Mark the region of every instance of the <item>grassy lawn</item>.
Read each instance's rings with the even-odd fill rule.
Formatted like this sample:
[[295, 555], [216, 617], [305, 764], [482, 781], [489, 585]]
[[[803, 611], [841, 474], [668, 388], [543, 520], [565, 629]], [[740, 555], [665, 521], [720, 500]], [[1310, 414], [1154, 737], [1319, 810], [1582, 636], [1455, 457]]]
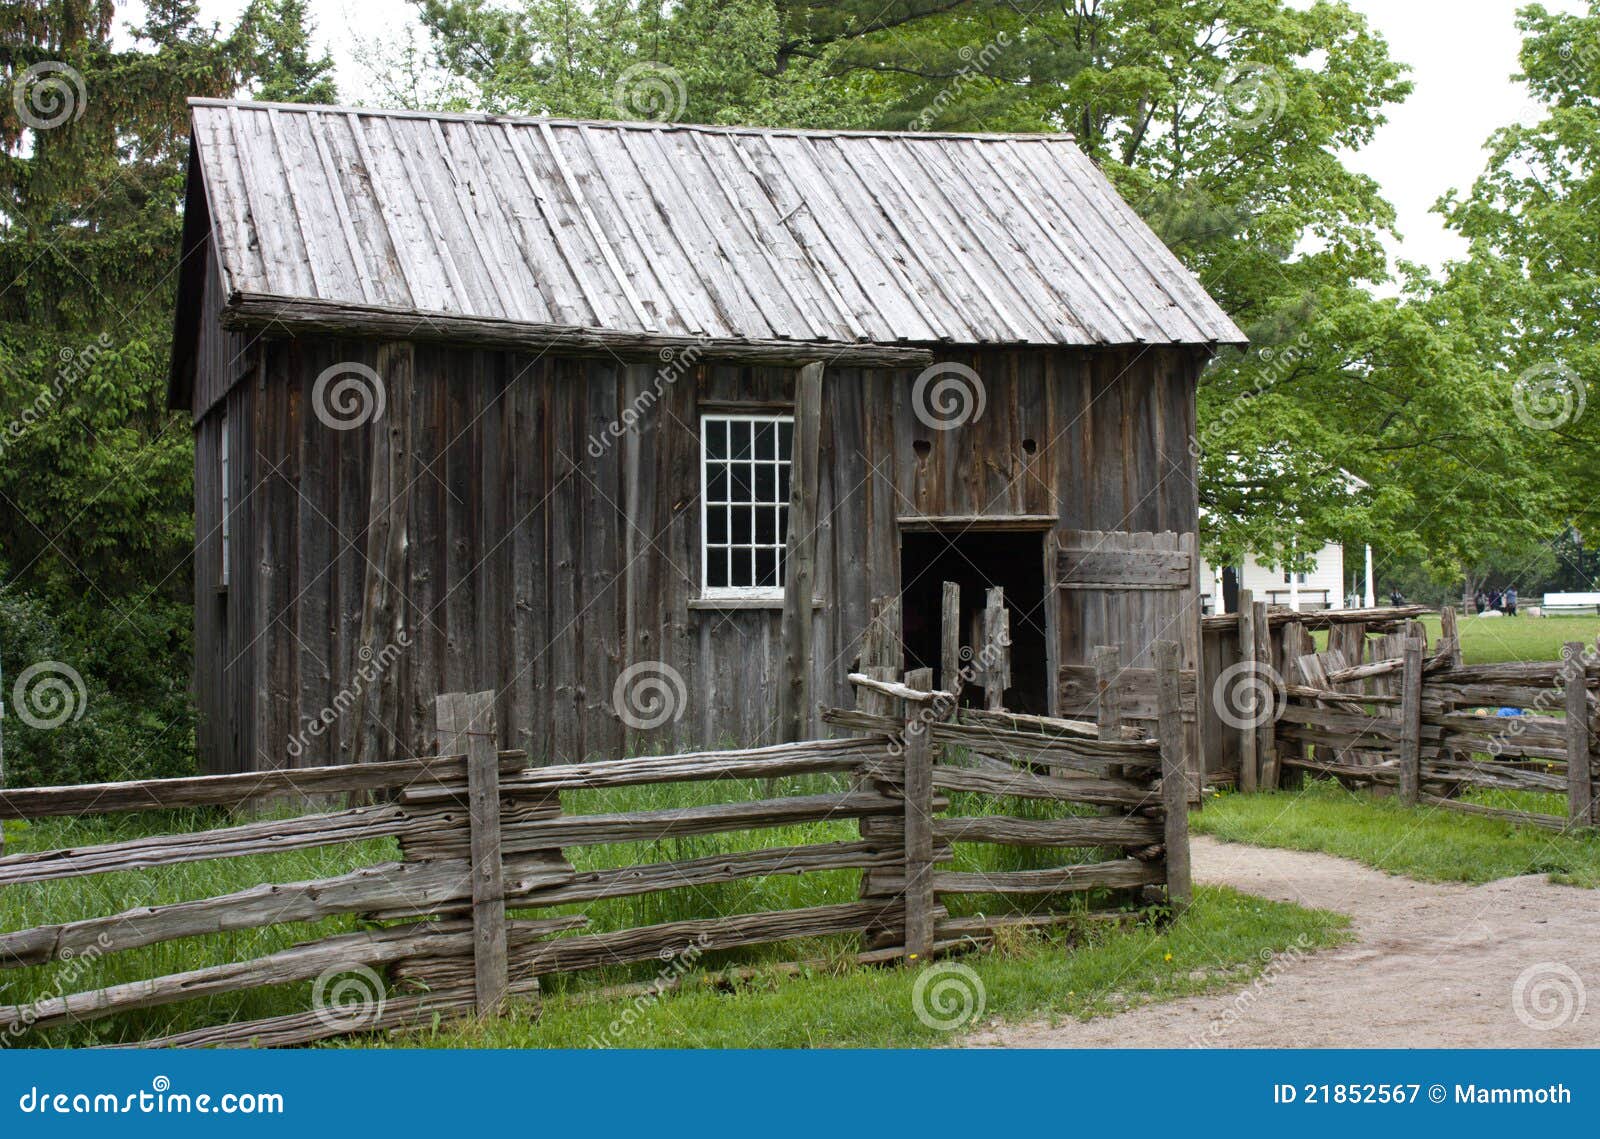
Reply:
[[[1559, 660], [1561, 647], [1568, 641], [1581, 641], [1592, 646], [1600, 634], [1600, 616], [1566, 616], [1534, 619], [1523, 616], [1490, 618], [1468, 615], [1458, 619], [1465, 664], [1481, 664], [1508, 661]], [[1430, 645], [1436, 643], [1440, 633], [1440, 622], [1438, 616], [1430, 615], [1422, 619], [1427, 630]]]
[[[399, 1038], [402, 1045], [543, 1047], [688, 1045], [759, 1046], [926, 1044], [949, 1038], [918, 1021], [909, 1000], [917, 972], [904, 968], [860, 968], [847, 960], [859, 946], [855, 935], [703, 955], [682, 989], [631, 1017], [625, 1040], [606, 1028], [633, 1003], [587, 999], [596, 987], [656, 979], [657, 964], [621, 967], [548, 980], [545, 1013], [472, 1029], [450, 1028]], [[1342, 937], [1343, 919], [1217, 891], [1202, 891], [1192, 911], [1176, 924], [1075, 922], [1050, 935], [1008, 936], [1000, 953], [965, 958], [982, 976], [992, 1014], [1083, 1016], [1250, 979], [1273, 950], [1326, 945]], [[399, 857], [396, 843], [381, 840], [304, 852], [196, 863], [10, 887], [0, 892], [0, 930], [10, 931], [232, 892], [259, 884], [323, 878]], [[17, 1003], [257, 957], [292, 945], [360, 927], [355, 916], [214, 935], [117, 952], [42, 967], [0, 970], [0, 1003]], [[856, 901], [859, 871], [785, 875], [516, 915], [582, 912], [589, 933], [670, 921]], [[180, 1003], [35, 1034], [29, 1042], [67, 1045], [126, 1042], [219, 1023], [267, 1017], [311, 1008], [310, 983]], [[679, 860], [747, 849], [855, 839], [853, 820], [569, 851], [577, 870]], [[566, 804], [571, 813], [630, 811], [818, 792], [843, 786], [836, 777], [812, 776], [777, 782], [728, 781], [570, 794]], [[197, 811], [44, 822], [7, 828], [7, 853], [64, 848], [228, 824], [225, 813]], [[1100, 860], [1105, 851], [958, 845], [954, 869], [1019, 869]], [[951, 814], [1047, 815], [1076, 809], [1064, 804], [954, 794]], [[971, 896], [949, 899], [956, 914], [1043, 906], [1043, 899]], [[772, 966], [799, 958], [840, 962], [799, 977], [784, 977]], [[725, 973], [731, 965], [757, 969], [757, 978], [728, 982]], [[1054, 908], [1071, 913], [1091, 899], [1071, 894]]]
[[[1190, 819], [1193, 830], [1227, 841], [1326, 853], [1350, 858], [1382, 870], [1428, 881], [1479, 883], [1519, 875], [1548, 874], [1552, 881], [1591, 888], [1600, 886], [1600, 834], [1570, 835], [1432, 808], [1405, 809], [1396, 800], [1348, 790], [1334, 781], [1314, 780], [1297, 792], [1220, 795]], [[1553, 796], [1517, 796], [1515, 803], [1506, 795], [1472, 794], [1468, 798], [1491, 805], [1564, 813], [1564, 802]]]
[[[589, 1001], [573, 995], [548, 995], [539, 1018], [523, 1015], [467, 1027], [444, 1026], [379, 1042], [402, 1047], [587, 1048], [929, 1047], [952, 1041], [955, 1035], [929, 1026], [916, 1016], [914, 991], [919, 969], [895, 966], [818, 971], [801, 978], [772, 976], [724, 986], [713, 972], [688, 975], [681, 989], [652, 999]], [[1125, 930], [1086, 929], [1064, 935], [1019, 937], [993, 953], [960, 958], [976, 972], [983, 991], [984, 1021], [1083, 1018], [1113, 1013], [1142, 1004], [1241, 985], [1260, 973], [1276, 952], [1313, 950], [1349, 940], [1345, 916], [1252, 898], [1223, 888], [1200, 888], [1190, 912], [1170, 926], [1139, 925]]]

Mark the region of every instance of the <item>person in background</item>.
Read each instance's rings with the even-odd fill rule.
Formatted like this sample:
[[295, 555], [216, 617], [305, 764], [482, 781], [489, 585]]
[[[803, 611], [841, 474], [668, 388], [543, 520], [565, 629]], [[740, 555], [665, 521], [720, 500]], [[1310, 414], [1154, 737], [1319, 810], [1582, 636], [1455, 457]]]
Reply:
[[1391, 606], [1398, 607], [1404, 605], [1405, 601], [1402, 593], [1397, 589], [1392, 589], [1389, 597]]
[[1488, 608], [1488, 595], [1481, 587], [1477, 592], [1475, 599], [1476, 612], [1481, 615]]
[[1517, 593], [1514, 585], [1509, 585], [1504, 595], [1504, 599], [1505, 611], [1507, 615], [1513, 617], [1517, 615]]
[[1502, 609], [1502, 595], [1498, 589], [1491, 589], [1489, 593], [1489, 609], [1497, 611]]

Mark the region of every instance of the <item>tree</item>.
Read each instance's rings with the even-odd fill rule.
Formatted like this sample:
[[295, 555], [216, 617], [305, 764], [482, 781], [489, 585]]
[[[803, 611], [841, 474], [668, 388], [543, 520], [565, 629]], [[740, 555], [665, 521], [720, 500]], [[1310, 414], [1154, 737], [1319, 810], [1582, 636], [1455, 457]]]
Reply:
[[314, 56], [311, 47], [312, 26], [303, 0], [251, 0], [235, 33], [249, 70], [255, 77], [253, 93], [256, 98], [267, 101], [332, 104], [337, 102], [337, 90], [333, 75], [334, 64], [331, 55], [326, 51]]
[[[250, 30], [228, 35], [200, 23], [191, 0], [150, 0], [129, 44], [113, 41], [113, 5], [14, 0], [0, 6], [0, 75], [20, 114], [0, 113], [0, 602], [0, 642], [8, 681], [33, 663], [25, 654], [48, 650], [81, 677], [91, 707], [79, 727], [12, 735], [11, 773], [60, 780], [178, 773], [193, 768], [192, 712], [188, 696], [192, 618], [192, 442], [187, 418], [166, 410], [166, 388], [188, 140], [188, 96], [229, 96], [256, 83], [261, 44], [272, 40], [292, 49], [297, 0], [256, 12]], [[290, 51], [281, 62], [316, 89], [316, 67], [305, 72]]]
[[1600, 423], [1591, 404], [1600, 391], [1600, 236], [1594, 221], [1594, 203], [1600, 199], [1600, 2], [1591, 0], [1583, 14], [1553, 13], [1535, 3], [1519, 13], [1521, 78], [1546, 111], [1538, 123], [1506, 127], [1489, 137], [1487, 168], [1467, 194], [1449, 194], [1438, 206], [1450, 225], [1469, 239], [1469, 258], [1451, 267], [1451, 287], [1471, 305], [1484, 363], [1494, 374], [1496, 416], [1521, 434], [1554, 480], [1560, 497], [1553, 517], [1592, 532], [1600, 515], [1600, 500], [1592, 488], [1600, 442]]

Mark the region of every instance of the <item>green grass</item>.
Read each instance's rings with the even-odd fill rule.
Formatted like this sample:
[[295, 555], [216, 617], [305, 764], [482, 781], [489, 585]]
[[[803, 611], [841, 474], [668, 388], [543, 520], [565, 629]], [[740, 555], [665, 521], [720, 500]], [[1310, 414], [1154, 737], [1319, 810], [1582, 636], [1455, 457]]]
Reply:
[[[993, 1012], [1086, 1015], [1149, 999], [1198, 991], [1251, 976], [1262, 954], [1297, 943], [1324, 945], [1340, 936], [1342, 919], [1205, 890], [1189, 915], [1167, 930], [1147, 922], [1111, 931], [1101, 922], [1075, 922], [1055, 936], [1007, 938], [1008, 953], [972, 961], [990, 987]], [[936, 1041], [909, 1010], [912, 970], [856, 967], [851, 964], [798, 978], [772, 976], [730, 987], [698, 980], [651, 1011], [629, 1044], [886, 1044]], [[15, 930], [221, 894], [271, 881], [287, 882], [328, 877], [398, 857], [397, 844], [384, 840], [304, 852], [197, 863], [10, 887], [0, 892], [0, 929]], [[0, 970], [0, 1003], [18, 1003], [246, 959], [360, 926], [354, 916], [188, 939], [28, 969]], [[858, 870], [767, 878], [566, 907], [589, 918], [585, 934], [722, 914], [797, 908], [858, 900]], [[584, 999], [595, 987], [653, 979], [659, 966], [647, 964], [547, 979], [546, 1014], [536, 1023], [522, 1016], [481, 1030], [438, 1032], [418, 1041], [441, 1046], [582, 1046], [590, 1035], [606, 1038], [605, 1028], [626, 1006]], [[186, 1002], [32, 1034], [27, 1042], [66, 1045], [125, 1042], [209, 1025], [303, 1011], [311, 1006], [310, 983]], [[853, 820], [576, 850], [569, 852], [579, 871], [858, 837]], [[631, 811], [817, 792], [844, 786], [840, 777], [813, 776], [774, 782], [732, 781], [583, 792], [565, 797], [571, 813]], [[228, 824], [225, 813], [199, 811], [52, 821], [6, 828], [7, 852], [56, 849]], [[732, 965], [757, 968], [798, 958], [844, 962], [859, 946], [855, 935], [706, 955], [694, 964], [710, 978]], [[1027, 849], [962, 844], [954, 869], [1020, 869], [1098, 860], [1104, 851]], [[1001, 813], [1046, 817], [1075, 809], [1061, 804], [954, 795], [952, 814]], [[1041, 900], [974, 896], [949, 899], [955, 913], [997, 912], [1037, 904]], [[1072, 895], [1055, 908], [1071, 912], [1110, 899]], [[549, 916], [549, 908], [517, 916]]]
[[[1525, 616], [1489, 618], [1465, 615], [1458, 622], [1464, 660], [1468, 664], [1483, 664], [1510, 661], [1530, 661], [1559, 660], [1562, 645], [1569, 641], [1581, 641], [1592, 646], [1600, 632], [1600, 616], [1565, 616], [1533, 619]], [[1430, 614], [1422, 619], [1427, 630], [1430, 645], [1436, 643], [1440, 635], [1440, 619]]]
[[[673, 1047], [678, 1048], [924, 1047], [951, 1042], [953, 1035], [928, 1026], [914, 1014], [916, 968], [897, 966], [815, 972], [799, 978], [767, 976], [729, 986], [712, 971], [689, 975], [680, 990], [642, 1001], [586, 1001], [574, 996], [548, 996], [537, 1020], [524, 1014], [466, 1027], [445, 1026], [379, 1043], [401, 1046], [511, 1048]], [[1085, 929], [1061, 936], [1017, 938], [999, 952], [960, 959], [976, 972], [985, 994], [985, 1020], [1085, 1019], [1160, 1000], [1236, 987], [1257, 976], [1276, 953], [1309, 951], [1349, 940], [1348, 918], [1251, 897], [1223, 888], [1201, 888], [1189, 913], [1168, 927], [1146, 924], [1119, 931]]]
[[[1555, 882], [1592, 888], [1600, 885], [1600, 834], [1565, 834], [1427, 807], [1407, 809], [1392, 797], [1379, 798], [1366, 791], [1350, 791], [1333, 781], [1313, 780], [1300, 791], [1220, 795], [1190, 819], [1193, 830], [1227, 841], [1340, 855], [1387, 872], [1428, 881], [1478, 883], [1519, 875], [1546, 874]], [[1492, 805], [1564, 814], [1565, 803], [1561, 797], [1475, 793], [1469, 798]]]

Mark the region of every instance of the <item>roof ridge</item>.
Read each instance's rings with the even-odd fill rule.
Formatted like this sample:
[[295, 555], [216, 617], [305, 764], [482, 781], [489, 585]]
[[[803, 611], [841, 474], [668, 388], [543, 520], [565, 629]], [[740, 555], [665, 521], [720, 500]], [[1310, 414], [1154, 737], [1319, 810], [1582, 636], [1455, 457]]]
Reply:
[[888, 138], [909, 140], [1040, 141], [1075, 143], [1075, 136], [1069, 132], [993, 132], [899, 131], [879, 129], [809, 128], [570, 118], [551, 116], [509, 115], [478, 111], [451, 112], [375, 107], [192, 97], [187, 100], [189, 106], [267, 110], [354, 114], [368, 116], [502, 124], [531, 124], [663, 132], [684, 131], [697, 133], [775, 136]]

